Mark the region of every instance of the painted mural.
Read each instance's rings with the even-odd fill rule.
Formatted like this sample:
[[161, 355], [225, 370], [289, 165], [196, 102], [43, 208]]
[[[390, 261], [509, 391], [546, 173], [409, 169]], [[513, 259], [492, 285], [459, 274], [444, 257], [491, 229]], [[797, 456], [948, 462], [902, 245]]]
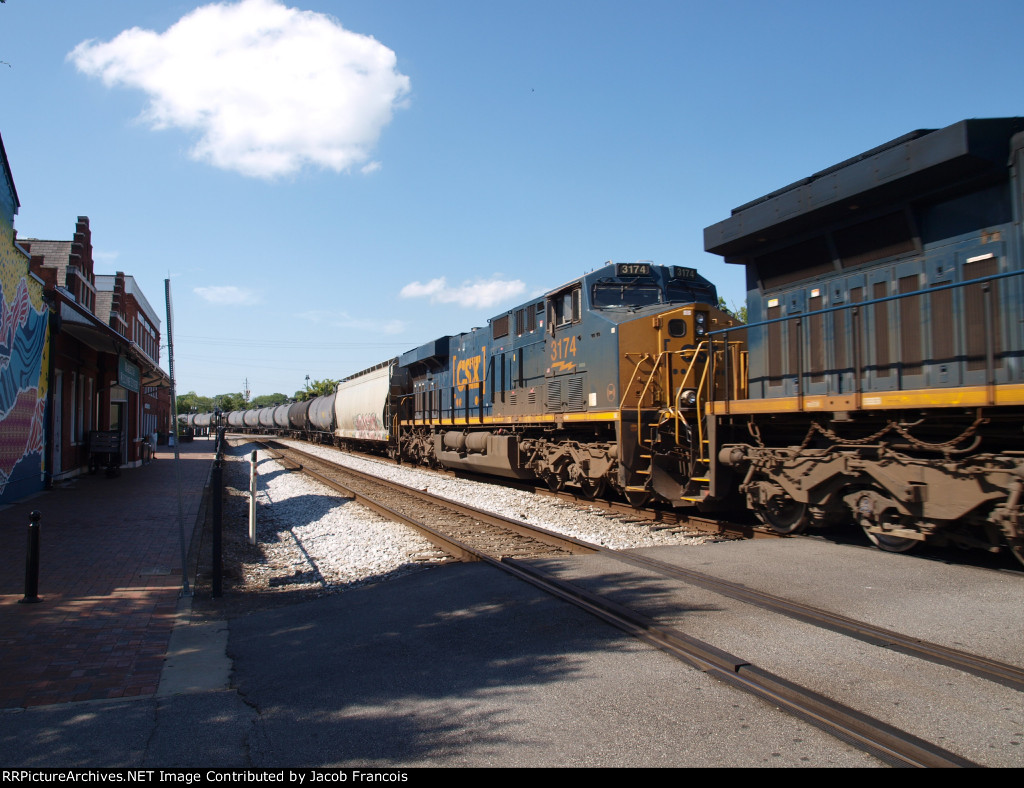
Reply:
[[28, 275], [29, 262], [26, 256], [15, 248], [13, 228], [7, 216], [0, 216], [0, 381], [0, 503], [7, 503], [41, 489], [44, 449], [44, 416], [47, 384], [45, 373], [48, 366], [48, 319], [42, 296], [42, 284]]

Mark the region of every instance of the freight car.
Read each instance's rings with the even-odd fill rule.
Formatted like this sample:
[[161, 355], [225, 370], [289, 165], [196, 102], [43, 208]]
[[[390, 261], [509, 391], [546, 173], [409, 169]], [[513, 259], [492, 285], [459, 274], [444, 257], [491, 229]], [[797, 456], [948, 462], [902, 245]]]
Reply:
[[383, 454], [387, 451], [392, 423], [392, 402], [404, 392], [403, 382], [408, 376], [397, 367], [397, 359], [391, 359], [343, 379], [331, 394], [304, 401], [243, 411], [234, 411], [226, 414], [225, 422], [233, 431], [276, 435], [332, 444], [340, 447], [376, 451]]
[[918, 130], [737, 208], [728, 219], [705, 229], [705, 249], [746, 268], [748, 285], [749, 391], [743, 399], [716, 398], [708, 405], [709, 497], [722, 502], [737, 492], [762, 520], [785, 534], [839, 520], [857, 522], [879, 548], [903, 552], [925, 541], [993, 550], [1008, 546], [1024, 563], [1024, 298], [1024, 236], [1024, 118], [966, 120], [939, 130]]

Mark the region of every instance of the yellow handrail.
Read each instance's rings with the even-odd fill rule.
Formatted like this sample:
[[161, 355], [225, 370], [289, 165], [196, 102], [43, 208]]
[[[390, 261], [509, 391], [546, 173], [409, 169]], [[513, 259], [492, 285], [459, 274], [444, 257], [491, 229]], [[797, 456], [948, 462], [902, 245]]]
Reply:
[[[673, 351], [660, 351], [655, 357], [648, 353], [625, 355], [637, 357], [636, 365], [630, 378], [626, 393], [632, 391], [634, 384], [644, 381], [635, 406], [637, 415], [638, 441], [639, 446], [647, 446], [642, 429], [643, 403], [667, 358], [677, 357], [686, 364], [686, 371], [674, 394], [668, 384], [663, 388], [672, 399], [668, 402], [652, 402], [652, 407], [660, 407], [662, 418], [673, 419], [676, 444], [681, 441], [681, 425], [689, 426], [679, 407], [679, 400], [684, 390], [692, 389], [696, 391], [697, 432], [698, 448], [695, 454], [699, 461], [707, 461], [704, 441], [705, 427], [703, 410], [707, 403], [714, 400], [714, 393], [711, 389], [713, 382], [710, 378], [711, 354], [719, 353], [730, 358], [729, 369], [730, 373], [724, 381], [727, 397], [732, 397], [742, 389], [741, 382], [745, 377], [745, 355], [741, 350], [742, 343], [738, 341], [725, 341], [719, 349], [713, 340], [704, 339], [694, 347]], [[702, 353], [707, 353], [707, 361], [698, 368], [694, 361]], [[653, 365], [642, 373], [641, 369], [648, 361]], [[666, 365], [666, 383], [670, 383], [669, 369]]]

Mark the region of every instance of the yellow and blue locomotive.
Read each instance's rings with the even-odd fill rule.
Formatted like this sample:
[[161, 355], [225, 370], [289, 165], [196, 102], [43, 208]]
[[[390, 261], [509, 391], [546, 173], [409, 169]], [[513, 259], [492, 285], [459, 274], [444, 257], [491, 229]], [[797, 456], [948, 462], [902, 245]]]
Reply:
[[[592, 498], [610, 486], [638, 506], [651, 497], [702, 497], [706, 492], [691, 480], [703, 477], [702, 458], [690, 451], [689, 435], [701, 428], [697, 415], [708, 395], [727, 392], [709, 383], [709, 332], [739, 325], [736, 319], [718, 307], [716, 288], [693, 268], [637, 263], [610, 263], [492, 318], [487, 327], [435, 340], [400, 356], [399, 367], [407, 371], [412, 388], [402, 408], [396, 408], [395, 451], [405, 459], [514, 478], [542, 478], [554, 490], [573, 485]], [[732, 344], [734, 379], [739, 381], [739, 340]]]

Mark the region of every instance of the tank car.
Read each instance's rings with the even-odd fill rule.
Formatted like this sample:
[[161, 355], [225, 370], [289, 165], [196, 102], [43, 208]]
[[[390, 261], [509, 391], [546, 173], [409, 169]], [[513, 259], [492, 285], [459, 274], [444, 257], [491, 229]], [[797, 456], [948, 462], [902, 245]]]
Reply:
[[570, 484], [592, 498], [611, 486], [638, 506], [654, 495], [665, 497], [689, 492], [695, 457], [678, 441], [669, 455], [655, 458], [652, 448], [664, 426], [664, 412], [675, 413], [688, 430], [703, 404], [698, 393], [708, 361], [707, 336], [712, 329], [738, 325], [736, 320], [718, 308], [716, 288], [693, 268], [660, 266], [643, 263], [611, 263], [492, 318], [488, 327], [437, 339], [400, 356], [399, 367], [407, 373], [410, 392], [405, 398], [394, 449], [404, 459], [513, 478], [540, 477], [554, 490]]
[[282, 435], [287, 434], [289, 427], [289, 419], [288, 415], [290, 404], [283, 404], [273, 407], [272, 416], [275, 434]]
[[332, 442], [335, 423], [335, 405], [336, 391], [330, 394], [321, 396], [313, 399], [310, 403], [307, 414], [310, 430], [310, 438], [318, 442]]
[[786, 534], [835, 521], [854, 521], [883, 550], [904, 551], [924, 542], [997, 550], [1008, 547], [1024, 562], [1024, 431], [1024, 298], [1024, 240], [1020, 229], [1024, 212], [1024, 117], [963, 121], [939, 130], [918, 130], [732, 210], [731, 217], [705, 229], [705, 248], [748, 271], [749, 394], [741, 398], [714, 397], [706, 417], [715, 457], [709, 473], [709, 496], [720, 501], [736, 490], [765, 523]]
[[268, 406], [257, 409], [256, 413], [258, 424], [262, 432], [273, 432], [275, 427], [274, 416], [275, 406]]
[[226, 417], [226, 421], [227, 427], [233, 431], [241, 431], [245, 426], [244, 417], [245, 411], [238, 410], [229, 412]]
[[288, 409], [288, 422], [289, 434], [293, 437], [304, 437], [309, 429], [308, 416], [311, 400], [304, 400], [290, 405]]

